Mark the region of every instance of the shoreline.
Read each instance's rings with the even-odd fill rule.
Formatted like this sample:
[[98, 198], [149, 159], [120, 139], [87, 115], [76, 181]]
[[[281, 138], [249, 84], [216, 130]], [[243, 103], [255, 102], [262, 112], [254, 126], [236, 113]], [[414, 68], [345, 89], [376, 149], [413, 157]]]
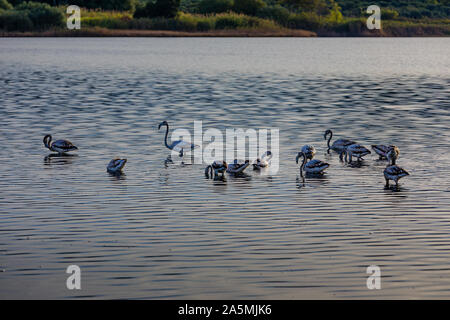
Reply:
[[225, 30], [203, 31], [181, 31], [159, 30], [110, 29], [102, 28], [86, 28], [79, 30], [54, 30], [38, 32], [37, 31], [27, 32], [0, 32], [0, 37], [316, 37], [318, 36], [316, 32], [298, 29], [274, 30], [241, 29]]
[[311, 31], [300, 29], [228, 29], [204, 31], [186, 31], [164, 30], [121, 29], [112, 29], [96, 27], [89, 27], [78, 30], [58, 29], [43, 31], [13, 32], [0, 31], [0, 37], [4, 38], [23, 37], [207, 37], [300, 37], [439, 37], [448, 38], [450, 34], [445, 33], [438, 29], [432, 27], [428, 28], [409, 28], [389, 27], [379, 30], [356, 30], [351, 32], [347, 31], [341, 32], [330, 30]]

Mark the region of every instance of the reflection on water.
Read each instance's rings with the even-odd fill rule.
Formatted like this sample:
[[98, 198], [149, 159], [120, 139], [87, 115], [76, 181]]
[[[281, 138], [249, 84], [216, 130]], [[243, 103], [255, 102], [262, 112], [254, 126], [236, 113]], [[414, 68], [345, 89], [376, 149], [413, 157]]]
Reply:
[[[450, 40], [441, 39], [0, 39], [0, 78], [3, 82], [0, 106], [0, 163], [0, 270], [0, 298], [7, 298], [262, 298], [447, 298], [450, 284], [449, 162], [450, 78], [448, 73]], [[223, 180], [204, 179], [205, 165], [182, 165], [165, 161], [169, 155], [157, 126], [162, 121], [193, 131], [193, 120], [203, 120], [203, 128], [280, 128], [280, 171], [274, 175], [248, 169], [242, 178], [226, 174]], [[384, 189], [383, 171], [387, 163], [371, 153], [358, 167], [340, 161], [336, 152], [326, 153], [325, 129], [333, 129], [334, 139], [350, 138], [366, 146], [373, 144], [395, 144], [402, 150], [397, 163], [412, 174], [400, 181], [400, 189]], [[330, 163], [325, 175], [301, 178], [295, 157], [302, 145], [311, 144], [317, 148], [317, 158]], [[81, 149], [69, 155], [49, 155], [41, 140], [46, 132], [69, 139]], [[65, 290], [66, 269], [70, 263], [82, 267], [82, 293]], [[381, 266], [383, 290], [366, 290], [366, 267], [373, 264]], [[121, 176], [107, 174], [105, 165], [118, 153], [129, 159]]]
[[117, 181], [121, 180], [125, 180], [126, 178], [126, 174], [122, 172], [118, 172], [114, 173], [108, 172], [109, 176], [110, 176], [112, 181], [117, 180]]
[[44, 164], [49, 165], [64, 165], [71, 164], [73, 161], [79, 155], [71, 154], [64, 154], [52, 153], [44, 157]]

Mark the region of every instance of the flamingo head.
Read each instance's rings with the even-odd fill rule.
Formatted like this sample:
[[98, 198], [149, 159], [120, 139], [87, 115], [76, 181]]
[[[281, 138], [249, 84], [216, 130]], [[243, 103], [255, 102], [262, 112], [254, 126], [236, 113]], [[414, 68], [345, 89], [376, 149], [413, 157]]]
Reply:
[[168, 126], [168, 125], [167, 121], [164, 121], [160, 123], [158, 127], [158, 131], [161, 127], [161, 126], [165, 126], [164, 125]]

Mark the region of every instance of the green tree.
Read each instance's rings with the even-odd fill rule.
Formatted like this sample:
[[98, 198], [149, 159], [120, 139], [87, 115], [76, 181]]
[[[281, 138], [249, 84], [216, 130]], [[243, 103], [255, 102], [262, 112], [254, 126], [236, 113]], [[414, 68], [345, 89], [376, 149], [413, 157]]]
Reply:
[[9, 10], [2, 13], [0, 13], [0, 30], [15, 31], [29, 31], [33, 30], [33, 24], [26, 12], [13, 10]]
[[241, 13], [249, 15], [256, 15], [257, 11], [262, 8], [266, 6], [266, 3], [262, 0], [236, 0], [234, 3], [233, 7], [233, 11], [238, 12], [236, 13]]
[[63, 26], [65, 18], [63, 14], [58, 8], [52, 7], [46, 3], [28, 2], [24, 2], [14, 8], [17, 11], [22, 11], [26, 13], [33, 24], [35, 28], [43, 30], [47, 29], [51, 27], [59, 27]]
[[6, 0], [0, 0], [0, 10], [10, 10], [14, 7]]
[[269, 6], [262, 8], [257, 12], [257, 16], [264, 19], [268, 19], [273, 20], [282, 25], [286, 25], [291, 14], [289, 10], [288, 9], [277, 4], [273, 6]]
[[150, 18], [157, 17], [163, 17], [170, 18], [175, 17], [178, 12], [180, 5], [180, 0], [156, 0], [156, 2], [149, 1], [144, 7], [138, 7], [135, 12], [134, 17], [139, 18], [146, 17]]
[[233, 0], [201, 0], [199, 4], [198, 5], [198, 9], [199, 13], [205, 14], [214, 13], [221, 13], [229, 11], [233, 10], [232, 9], [234, 4]]
[[[120, 11], [134, 11], [136, 4], [137, 0], [70, 0], [68, 4], [79, 5], [77, 6], [93, 9], [115, 10]], [[54, 0], [49, 0], [52, 1]]]
[[396, 19], [399, 15], [398, 11], [394, 10], [396, 9], [386, 8], [381, 8], [381, 18], [389, 20]]
[[282, 0], [281, 2], [295, 9], [298, 9], [302, 11], [311, 12], [316, 11], [316, 10], [320, 5], [323, 0]]

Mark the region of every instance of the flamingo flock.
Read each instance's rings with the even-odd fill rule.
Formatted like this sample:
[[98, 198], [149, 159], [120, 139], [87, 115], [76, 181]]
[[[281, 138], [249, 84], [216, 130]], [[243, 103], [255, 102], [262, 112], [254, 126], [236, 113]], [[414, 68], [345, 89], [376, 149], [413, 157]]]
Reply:
[[[258, 158], [251, 164], [249, 160], [241, 161], [235, 160], [230, 164], [221, 160], [216, 160], [205, 168], [205, 176], [208, 178], [218, 179], [224, 177], [225, 172], [237, 176], [242, 175], [246, 169], [252, 165], [254, 170], [260, 170], [269, 167], [273, 155], [271, 151], [267, 151], [259, 158]], [[332, 150], [339, 154], [340, 160], [352, 164], [354, 158], [358, 164], [362, 162], [364, 157], [372, 152], [362, 145], [354, 141], [346, 139], [340, 139], [336, 140], [330, 145], [333, 134], [332, 130], [327, 129], [324, 134], [324, 139], [327, 140], [327, 154]], [[410, 174], [406, 170], [396, 165], [400, 152], [398, 147], [394, 145], [371, 145], [372, 150], [378, 155], [380, 160], [386, 160], [389, 162], [383, 172], [386, 183], [384, 187], [389, 188], [389, 181], [394, 181], [398, 189], [400, 179]], [[298, 165], [301, 158], [300, 171], [300, 175], [304, 183], [306, 175], [323, 175], [326, 169], [330, 167], [329, 163], [314, 158], [316, 154], [316, 150], [314, 146], [310, 145], [303, 145], [295, 158]], [[185, 154], [193, 150], [199, 146], [183, 140], [174, 141], [170, 144], [168, 143], [169, 125], [167, 121], [162, 121], [158, 127], [159, 131], [164, 125], [166, 129], [164, 140], [164, 145], [170, 150], [178, 152], [182, 161]], [[63, 139], [52, 141], [52, 135], [46, 134], [43, 140], [44, 146], [50, 150], [59, 154], [60, 156], [79, 149], [69, 141]], [[107, 172], [114, 174], [121, 174], [124, 167], [127, 162], [126, 158], [114, 158], [107, 164]], [[171, 162], [170, 155], [165, 163]]]

